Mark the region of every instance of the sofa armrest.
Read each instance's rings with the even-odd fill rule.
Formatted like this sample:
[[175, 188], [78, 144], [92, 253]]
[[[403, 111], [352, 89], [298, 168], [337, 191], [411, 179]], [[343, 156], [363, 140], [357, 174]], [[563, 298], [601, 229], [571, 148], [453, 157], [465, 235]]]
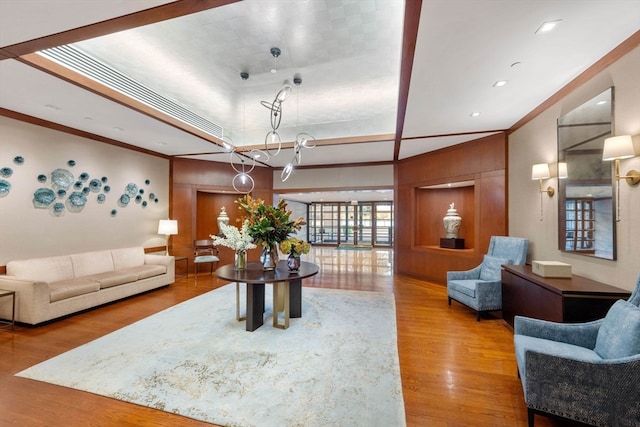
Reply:
[[591, 349], [595, 347], [598, 332], [603, 319], [590, 322], [573, 324], [569, 323], [559, 323], [519, 316], [515, 316], [514, 321], [514, 335], [522, 335], [575, 345]]
[[566, 358], [532, 351], [526, 353], [526, 387], [525, 394], [527, 406], [533, 409], [574, 419], [593, 425], [629, 426], [635, 425], [640, 417], [640, 405], [636, 399], [640, 394], [640, 355], [618, 359], [603, 359], [599, 361], [586, 361]]
[[145, 255], [144, 263], [154, 265], [163, 265], [167, 268], [173, 262], [175, 262], [175, 256], [166, 255], [146, 254]]
[[464, 280], [479, 279], [481, 269], [481, 265], [480, 265], [470, 270], [462, 271], [451, 271], [447, 272], [447, 281], [452, 280]]
[[[39, 322], [35, 314], [36, 307], [45, 307], [49, 305], [50, 301], [50, 291], [48, 282], [23, 279], [13, 276], [0, 276], [0, 289], [11, 290], [16, 292], [15, 299], [16, 307], [15, 320], [21, 322], [31, 324], [35, 324]], [[0, 317], [6, 319], [11, 317], [10, 307], [8, 304], [4, 305], [0, 303]]]

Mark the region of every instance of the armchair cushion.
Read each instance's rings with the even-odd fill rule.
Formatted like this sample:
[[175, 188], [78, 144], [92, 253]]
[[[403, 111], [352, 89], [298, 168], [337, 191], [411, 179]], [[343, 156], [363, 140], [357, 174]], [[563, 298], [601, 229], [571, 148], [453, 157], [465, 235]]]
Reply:
[[598, 332], [594, 351], [604, 359], [610, 359], [626, 357], [640, 354], [640, 307], [623, 300], [619, 300], [610, 308]]
[[454, 291], [456, 291], [474, 298], [476, 297], [476, 288], [478, 280], [472, 279], [468, 279], [466, 280], [462, 279], [460, 280], [453, 280], [449, 282], [449, 288]]
[[497, 281], [501, 280], [501, 265], [506, 264], [510, 264], [510, 260], [505, 258], [501, 258], [488, 255], [484, 255], [484, 257], [480, 274], [480, 280], [489, 281]]

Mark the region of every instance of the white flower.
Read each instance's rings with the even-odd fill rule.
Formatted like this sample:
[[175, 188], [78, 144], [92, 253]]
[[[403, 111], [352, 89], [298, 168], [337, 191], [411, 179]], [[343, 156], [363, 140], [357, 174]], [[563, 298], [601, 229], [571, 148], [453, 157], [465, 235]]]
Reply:
[[221, 223], [220, 226], [223, 237], [214, 235], [209, 235], [213, 240], [214, 245], [219, 245], [227, 247], [236, 251], [241, 250], [246, 250], [256, 248], [256, 246], [253, 242], [253, 239], [248, 232], [249, 223], [246, 219], [243, 223], [241, 231], [236, 226], [232, 226]]

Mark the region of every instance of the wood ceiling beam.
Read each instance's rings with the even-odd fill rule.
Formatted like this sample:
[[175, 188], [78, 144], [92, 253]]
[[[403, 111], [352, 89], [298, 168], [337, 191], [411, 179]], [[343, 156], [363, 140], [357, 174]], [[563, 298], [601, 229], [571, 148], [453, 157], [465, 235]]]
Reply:
[[400, 74], [399, 92], [396, 125], [396, 131], [394, 149], [394, 161], [398, 160], [403, 131], [411, 78], [412, 69], [416, 46], [421, 12], [422, 0], [407, 0], [405, 6], [402, 52]]
[[238, 0], [179, 0], [174, 2], [122, 16], [32, 40], [0, 48], [0, 60], [17, 57], [49, 48], [72, 43], [159, 22], [191, 14], [237, 2]]

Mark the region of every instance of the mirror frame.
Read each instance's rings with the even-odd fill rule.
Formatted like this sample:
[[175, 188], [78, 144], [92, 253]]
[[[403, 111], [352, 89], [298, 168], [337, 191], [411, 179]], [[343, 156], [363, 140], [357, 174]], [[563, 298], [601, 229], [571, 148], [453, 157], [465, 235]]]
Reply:
[[[605, 139], [613, 135], [614, 107], [614, 87], [612, 86], [564, 115], [557, 120], [557, 141], [558, 157], [557, 169], [562, 162], [567, 163], [568, 178], [558, 180], [558, 249], [562, 252], [604, 259], [615, 260], [617, 256], [614, 179], [611, 162], [602, 161], [602, 152]], [[567, 237], [572, 231], [567, 231], [567, 198], [575, 198], [573, 214], [577, 220], [573, 233], [576, 238], [573, 249], [567, 249]], [[579, 220], [584, 220], [585, 228], [578, 227]], [[580, 219], [578, 211], [588, 217]], [[581, 210], [583, 206], [591, 207], [588, 211]], [[594, 225], [589, 229], [589, 221]]]

